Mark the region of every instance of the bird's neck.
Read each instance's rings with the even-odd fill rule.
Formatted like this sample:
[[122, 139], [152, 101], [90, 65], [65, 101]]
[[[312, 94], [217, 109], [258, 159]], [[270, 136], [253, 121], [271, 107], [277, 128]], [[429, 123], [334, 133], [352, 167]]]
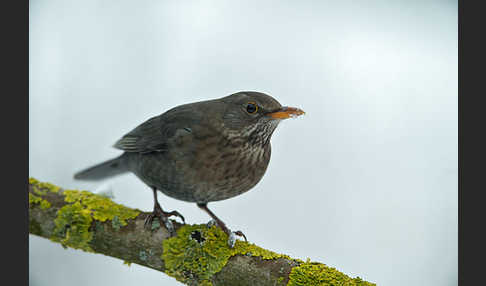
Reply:
[[229, 144], [235, 148], [240, 149], [242, 153], [251, 153], [255, 154], [264, 153], [270, 149], [270, 139], [273, 132], [274, 128], [270, 128], [273, 126], [250, 126], [242, 130], [236, 131], [230, 130], [226, 130], [224, 136]]
[[228, 130], [226, 136], [229, 140], [234, 141], [240, 141], [247, 142], [249, 148], [263, 148], [270, 143], [270, 139], [272, 135], [278, 124], [278, 121], [277, 121], [266, 124], [259, 124], [251, 125], [246, 127], [241, 130], [236, 131], [232, 131]]

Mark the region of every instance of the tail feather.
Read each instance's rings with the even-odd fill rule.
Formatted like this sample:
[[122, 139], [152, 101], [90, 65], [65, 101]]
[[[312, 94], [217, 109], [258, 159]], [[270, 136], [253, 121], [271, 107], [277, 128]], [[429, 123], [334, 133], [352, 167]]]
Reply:
[[93, 166], [79, 172], [74, 175], [74, 178], [80, 180], [88, 180], [92, 181], [101, 180], [110, 177], [118, 175], [129, 171], [123, 155], [118, 157], [104, 162]]

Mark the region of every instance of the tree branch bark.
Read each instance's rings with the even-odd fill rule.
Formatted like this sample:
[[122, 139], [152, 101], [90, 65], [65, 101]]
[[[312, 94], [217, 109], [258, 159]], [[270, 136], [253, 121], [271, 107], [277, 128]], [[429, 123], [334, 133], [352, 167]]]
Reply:
[[376, 285], [357, 278], [352, 278], [323, 264], [296, 259], [264, 249], [250, 243], [238, 241], [232, 250], [227, 245], [227, 235], [218, 228], [205, 225], [182, 225], [173, 221], [178, 235], [171, 238], [166, 228], [154, 223], [151, 230], [144, 229], [144, 218], [149, 214], [114, 203], [108, 198], [87, 191], [65, 190], [49, 183], [45, 183], [29, 178], [29, 232], [66, 246], [90, 252], [103, 254], [124, 260], [127, 264], [136, 263], [165, 273], [188, 285]]

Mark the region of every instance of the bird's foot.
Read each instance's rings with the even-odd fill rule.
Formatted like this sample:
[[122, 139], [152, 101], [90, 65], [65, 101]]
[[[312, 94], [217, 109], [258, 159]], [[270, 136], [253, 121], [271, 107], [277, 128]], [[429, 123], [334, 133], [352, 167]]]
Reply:
[[212, 219], [205, 225], [209, 228], [211, 228], [211, 227], [216, 225], [217, 227], [217, 222], [213, 219]]
[[239, 230], [231, 233], [234, 233], [236, 235], [244, 238], [245, 242], [247, 242], [247, 238], [246, 237], [243, 233], [243, 232]]
[[182, 220], [182, 224], [185, 224], [185, 220], [183, 216], [178, 212], [176, 211], [166, 212], [162, 211], [164, 216], [169, 217], [174, 216], [178, 217]]
[[167, 216], [160, 215], [156, 212], [151, 212], [153, 213], [148, 214], [145, 220], [144, 224], [146, 229], [153, 230], [159, 227], [161, 222], [163, 223], [166, 228], [169, 232], [171, 236], [172, 236], [176, 235], [174, 226], [171, 220], [169, 220]]
[[242, 237], [243, 237], [246, 242], [248, 240], [241, 230], [236, 231], [232, 231], [228, 228], [226, 226], [224, 223], [217, 223], [219, 222], [213, 219], [214, 220], [210, 220], [207, 224], [207, 228], [208, 226], [209, 228], [215, 225], [221, 228], [228, 236], [228, 246], [229, 244], [230, 248], [233, 248], [236, 242], [236, 240], [237, 236]]
[[210, 227], [216, 224], [218, 226], [228, 235], [228, 245], [232, 248], [234, 247], [236, 240], [236, 236], [238, 236], [243, 237], [247, 242], [246, 236], [240, 231], [233, 232], [228, 229], [224, 223], [224, 222], [219, 219], [213, 212], [208, 209], [207, 204], [208, 203], [198, 203], [197, 206], [209, 214], [209, 216], [213, 219], [209, 222], [208, 222], [207, 226]]
[[230, 233], [228, 235], [228, 240], [227, 242], [231, 249], [232, 248], [233, 248], [236, 242], [236, 236], [239, 236], [244, 238], [246, 243], [247, 240], [246, 237], [241, 231], [230, 231]]
[[185, 220], [183, 216], [178, 212], [176, 211], [166, 212], [161, 209], [160, 205], [155, 205], [153, 212], [148, 215], [145, 220], [144, 226], [149, 229], [154, 229], [154, 218], [158, 218], [159, 223], [163, 222], [166, 228], [169, 232], [172, 237], [176, 234], [174, 226], [172, 222], [168, 217], [175, 216], [179, 217], [182, 221], [184, 225], [185, 224]]

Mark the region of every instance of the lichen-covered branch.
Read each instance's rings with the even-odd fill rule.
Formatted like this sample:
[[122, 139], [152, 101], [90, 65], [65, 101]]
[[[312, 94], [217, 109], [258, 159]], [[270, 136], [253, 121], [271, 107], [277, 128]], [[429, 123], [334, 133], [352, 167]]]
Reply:
[[216, 226], [198, 225], [182, 225], [174, 221], [178, 236], [170, 237], [166, 229], [155, 222], [150, 230], [144, 229], [144, 220], [147, 213], [120, 205], [103, 196], [86, 191], [65, 190], [49, 183], [45, 183], [29, 178], [29, 232], [69, 247], [95, 253], [99, 253], [122, 259], [128, 264], [136, 263], [165, 273], [188, 285], [376, 285], [357, 278], [352, 278], [324, 264], [296, 259], [264, 249], [253, 244], [242, 241], [237, 241], [234, 248], [229, 248], [227, 244], [227, 235]]

